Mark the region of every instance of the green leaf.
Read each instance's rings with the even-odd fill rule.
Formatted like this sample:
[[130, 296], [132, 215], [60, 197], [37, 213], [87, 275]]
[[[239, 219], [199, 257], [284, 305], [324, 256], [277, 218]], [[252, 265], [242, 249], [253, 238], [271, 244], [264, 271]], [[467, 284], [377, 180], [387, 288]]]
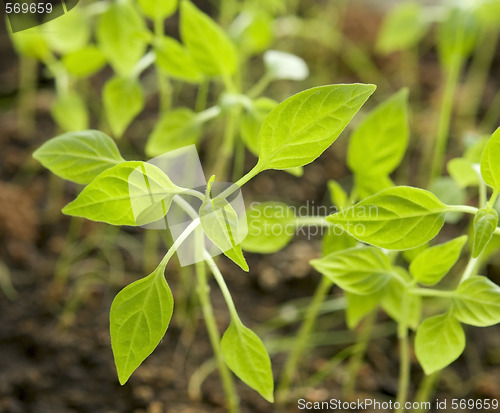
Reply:
[[71, 75], [81, 78], [85, 78], [92, 75], [102, 69], [106, 63], [106, 59], [102, 52], [95, 45], [90, 45], [81, 49], [65, 55], [62, 58], [62, 62]]
[[360, 241], [375, 245], [382, 248], [397, 250], [402, 250], [414, 248], [429, 241], [438, 234], [444, 223], [444, 214], [447, 210], [446, 206], [431, 193], [422, 189], [404, 186], [389, 188], [363, 200], [354, 206], [328, 217], [327, 221], [340, 227]]
[[248, 233], [242, 243], [242, 247], [246, 251], [257, 253], [272, 253], [281, 250], [292, 240], [295, 233], [295, 216], [292, 208], [283, 203], [275, 202], [254, 203], [247, 211], [247, 217]]
[[423, 6], [417, 3], [407, 2], [393, 7], [385, 19], [378, 37], [377, 44], [377, 49], [386, 54], [398, 51], [410, 49], [418, 44], [425, 35], [428, 28], [428, 21], [425, 19]]
[[[466, 191], [457, 184], [451, 177], [443, 176], [432, 180], [428, 188], [428, 190], [438, 197], [442, 202], [448, 205], [464, 205], [468, 197]], [[462, 218], [464, 213], [458, 212], [450, 212], [445, 217], [445, 222], [450, 223], [458, 223]]]
[[463, 59], [470, 55], [474, 48], [477, 39], [478, 29], [478, 24], [474, 14], [465, 9], [454, 8], [450, 8], [444, 21], [438, 27], [438, 51], [442, 64], [446, 67], [450, 67], [456, 55], [461, 59]]
[[268, 74], [274, 79], [279, 79], [296, 80], [298, 81], [306, 79], [309, 75], [309, 70], [305, 61], [301, 58], [292, 54], [274, 50], [269, 50], [264, 53], [264, 61]]
[[240, 222], [241, 219], [228, 201], [220, 198], [210, 198], [210, 186], [207, 191], [206, 198], [201, 207], [199, 213], [201, 225], [205, 234], [227, 257], [231, 259], [244, 270], [248, 272], [248, 266], [239, 245], [244, 238], [247, 226]]
[[204, 78], [201, 72], [197, 67], [189, 51], [177, 41], [170, 37], [165, 36], [155, 40], [154, 47], [156, 58], [156, 63], [159, 68], [167, 74], [172, 77], [189, 82], [198, 83]]
[[328, 278], [334, 283], [344, 290], [355, 294], [364, 295], [372, 294], [382, 289], [389, 280], [392, 273], [391, 264], [387, 256], [378, 249], [371, 247], [358, 247], [332, 253], [324, 257], [310, 261], [310, 264], [319, 272]]
[[478, 186], [480, 183], [480, 179], [477, 172], [474, 169], [472, 162], [465, 158], [454, 158], [447, 163], [447, 169], [450, 175], [460, 188], [465, 188], [471, 186]]
[[181, 37], [183, 42], [190, 52], [192, 57], [200, 70], [207, 75], [212, 76], [227, 75], [232, 75], [237, 70], [238, 58], [236, 49], [231, 41], [227, 36], [224, 30], [213, 21], [210, 17], [199, 10], [189, 1], [182, 0], [180, 8], [180, 29]]
[[370, 196], [375, 194], [383, 190], [394, 186], [394, 183], [388, 175], [366, 175], [358, 173], [355, 173], [354, 177], [355, 185], [355, 189], [357, 193], [358, 199], [363, 199]]
[[283, 169], [303, 166], [313, 161], [323, 153], [337, 138], [350, 121], [376, 88], [374, 85], [354, 84], [350, 85], [332, 85], [313, 88], [299, 93], [282, 102], [268, 115], [261, 129], [259, 137], [259, 161], [257, 167], [261, 171], [267, 169]]
[[330, 195], [330, 199], [332, 204], [339, 209], [345, 209], [348, 205], [348, 196], [346, 192], [339, 183], [333, 180], [328, 180], [328, 187]]
[[409, 282], [409, 275], [404, 271], [400, 269], [399, 274], [404, 277], [401, 279], [395, 277], [391, 278], [382, 291], [383, 295], [381, 301], [382, 308], [389, 316], [397, 322], [401, 322], [402, 314], [402, 300], [409, 300], [409, 313], [408, 317], [405, 321], [411, 329], [416, 329], [418, 326], [420, 321], [422, 310], [422, 300], [420, 296], [407, 294], [408, 286], [402, 281]]
[[351, 236], [341, 229], [337, 227], [330, 226], [326, 230], [326, 232], [323, 237], [322, 244], [322, 251], [323, 255], [327, 255], [333, 252], [343, 250], [357, 246], [358, 242]]
[[485, 183], [497, 191], [500, 191], [500, 164], [498, 161], [500, 158], [500, 128], [498, 128], [488, 142], [483, 152], [481, 160], [481, 173]]
[[237, 44], [239, 49], [250, 55], [261, 53], [270, 47], [274, 38], [274, 23], [273, 16], [265, 10], [247, 10], [240, 13], [230, 26], [229, 31], [230, 36], [234, 39]]
[[132, 121], [142, 110], [144, 106], [144, 98], [141, 86], [137, 79], [114, 77], [106, 82], [103, 91], [103, 99], [105, 112], [113, 134], [118, 138], [122, 136], [126, 129]]
[[221, 343], [221, 347], [222, 355], [226, 363], [232, 372], [250, 387], [256, 391], [269, 402], [273, 402], [274, 398], [273, 394], [274, 384], [270, 358], [262, 342], [256, 334], [239, 322], [232, 321], [222, 338]]
[[35, 27], [19, 32], [13, 33], [9, 31], [9, 34], [14, 48], [18, 54], [44, 61], [49, 58], [51, 53], [45, 37], [39, 27]]
[[271, 99], [264, 97], [254, 100], [250, 106], [245, 108], [242, 114], [240, 129], [241, 137], [246, 146], [254, 155], [258, 156], [259, 146], [259, 136], [261, 127], [266, 118], [273, 109], [277, 106], [277, 102]]
[[144, 21], [129, 2], [113, 2], [109, 8], [99, 17], [96, 34], [99, 46], [107, 58], [116, 73], [125, 77], [132, 73], [136, 64], [144, 54], [147, 44], [147, 29]]
[[46, 142], [33, 153], [33, 157], [39, 161], [42, 165], [61, 178], [81, 184], [88, 184], [102, 172], [124, 161], [114, 141], [109, 137], [101, 132], [93, 130], [67, 133], [56, 137]]
[[85, 103], [78, 93], [74, 92], [69, 92], [58, 96], [52, 106], [51, 113], [54, 119], [60, 128], [65, 131], [77, 131], [87, 129], [89, 121], [88, 116], [88, 112]]
[[474, 326], [481, 327], [491, 326], [500, 323], [500, 287], [485, 277], [481, 276], [472, 276], [460, 284], [453, 297], [453, 314], [460, 322]]
[[415, 279], [421, 283], [428, 285], [432, 285], [438, 283], [450, 270], [458, 260], [463, 247], [467, 240], [467, 236], [464, 235], [448, 242], [431, 247], [425, 250], [416, 257], [410, 264], [410, 272]]
[[170, 16], [177, 10], [178, 0], [138, 0], [139, 5], [146, 16], [152, 19], [160, 19], [162, 20]]
[[485, 248], [492, 238], [498, 223], [498, 214], [496, 210], [492, 208], [482, 208], [476, 214], [474, 220], [474, 238], [472, 252], [473, 258], [477, 258]]
[[408, 115], [408, 89], [403, 89], [378, 106], [367, 115], [351, 136], [348, 152], [348, 164], [351, 170], [358, 174], [368, 176], [387, 175], [393, 172], [402, 160], [408, 145], [409, 136]]
[[171, 319], [174, 303], [172, 294], [164, 277], [165, 265], [161, 265], [150, 275], [129, 285], [119, 292], [113, 301], [110, 312], [110, 330], [112, 349], [120, 383], [125, 384], [131, 375], [154, 350], [158, 345], [165, 334]]
[[417, 358], [425, 373], [428, 375], [443, 369], [453, 362], [461, 355], [465, 348], [465, 334], [460, 324], [454, 317], [449, 314], [442, 314], [424, 320], [418, 328], [416, 333], [415, 342], [415, 350]]
[[64, 54], [76, 51], [86, 46], [91, 36], [91, 25], [86, 16], [79, 7], [69, 13], [67, 13], [45, 23], [43, 33], [50, 48], [59, 53]]
[[381, 291], [376, 292], [376, 293], [368, 295], [360, 295], [347, 292], [346, 295], [347, 300], [346, 315], [346, 320], [348, 328], [352, 330], [356, 328], [359, 324], [363, 318], [364, 318], [376, 308], [379, 304], [382, 296]]
[[178, 108], [164, 114], [156, 124], [147, 141], [145, 151], [147, 155], [152, 157], [161, 155], [167, 152], [187, 146], [198, 143], [201, 133], [201, 125], [197, 122], [195, 113], [191, 110], [187, 108]]
[[166, 213], [174, 196], [183, 192], [182, 188], [176, 187], [163, 172], [153, 165], [137, 161], [130, 161], [121, 163], [104, 171], [85, 187], [76, 199], [64, 207], [62, 212], [67, 215], [83, 217], [95, 221], [104, 222], [114, 225], [128, 225], [133, 226], [146, 224], [162, 218]]

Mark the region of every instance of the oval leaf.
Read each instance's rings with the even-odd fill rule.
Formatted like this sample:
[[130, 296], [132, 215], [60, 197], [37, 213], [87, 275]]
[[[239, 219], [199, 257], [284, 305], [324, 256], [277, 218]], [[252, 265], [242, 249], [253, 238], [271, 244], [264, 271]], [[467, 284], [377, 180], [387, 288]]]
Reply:
[[454, 317], [447, 313], [428, 318], [421, 323], [417, 330], [415, 340], [415, 351], [418, 360], [427, 375], [434, 373], [446, 367], [454, 361], [461, 355], [465, 348], [465, 334], [461, 325]]
[[230, 75], [236, 71], [238, 60], [236, 49], [231, 41], [227, 36], [224, 30], [215, 23], [210, 17], [199, 10], [189, 0], [182, 0], [180, 10], [180, 29], [182, 41], [190, 52], [193, 59], [201, 71], [207, 75], [211, 76]]
[[88, 184], [103, 171], [116, 165], [124, 161], [114, 141], [109, 137], [103, 133], [95, 130], [88, 130], [79, 132], [72, 132], [61, 135], [49, 140], [33, 153], [33, 157], [53, 173], [64, 179], [72, 181], [80, 184]]
[[270, 253], [278, 251], [285, 247], [289, 243], [293, 237], [295, 232], [295, 216], [292, 208], [283, 203], [275, 202], [254, 203], [247, 211], [248, 233], [242, 243], [243, 249], [250, 252], [259, 253]]
[[131, 375], [159, 344], [166, 332], [172, 315], [174, 303], [172, 294], [164, 276], [165, 264], [161, 265], [150, 275], [129, 285], [119, 292], [113, 301], [110, 312], [110, 332], [112, 349], [120, 383], [125, 384]]
[[410, 264], [410, 272], [415, 279], [420, 282], [427, 285], [432, 285], [438, 283], [450, 270], [457, 261], [460, 256], [461, 251], [467, 240], [467, 236], [462, 236], [448, 242], [428, 248], [418, 255]]
[[191, 55], [187, 49], [174, 39], [166, 36], [159, 39], [155, 40], [154, 48], [156, 56], [156, 63], [159, 68], [170, 76], [189, 82], [197, 83], [201, 81], [203, 76], [199, 69], [197, 67]]
[[51, 109], [51, 113], [54, 119], [63, 131], [75, 131], [87, 129], [89, 121], [88, 117], [88, 113], [84, 100], [75, 92], [69, 92], [59, 96], [58, 96]]
[[140, 6], [145, 15], [152, 19], [159, 19], [163, 20], [173, 14], [176, 10], [178, 1], [176, 0], [137, 0]]
[[473, 258], [477, 258], [491, 240], [497, 227], [498, 221], [498, 214], [496, 210], [491, 208], [485, 208], [479, 210], [476, 214], [474, 220], [474, 237], [472, 253]]
[[500, 287], [485, 277], [481, 276], [474, 276], [462, 282], [455, 292], [453, 299], [453, 314], [460, 322], [474, 326], [481, 327], [491, 326], [500, 323]]
[[335, 283], [344, 290], [359, 295], [368, 295], [376, 292], [383, 288], [390, 278], [392, 270], [390, 262], [387, 256], [378, 249], [371, 247], [364, 248], [353, 248], [332, 253], [320, 259], [315, 259], [310, 262], [315, 269]]
[[84, 189], [75, 200], [64, 207], [62, 211], [64, 214], [86, 218], [95, 221], [105, 222], [114, 225], [144, 225], [159, 219], [166, 214], [172, 199], [176, 194], [182, 193], [183, 189], [175, 186], [161, 170], [150, 164], [137, 161], [130, 161], [121, 163], [106, 170], [98, 176], [88, 185]]
[[273, 393], [274, 385], [270, 359], [266, 349], [260, 339], [256, 334], [239, 322], [232, 321], [230, 325], [224, 334], [221, 341], [221, 347], [222, 355], [226, 363], [232, 372], [250, 387], [257, 391], [263, 397], [270, 402], [274, 401]]
[[399, 186], [387, 189], [365, 199], [352, 207], [328, 217], [327, 221], [339, 226], [360, 241], [375, 245], [382, 248], [397, 250], [404, 250], [416, 247], [430, 240], [436, 236], [444, 224], [444, 214], [447, 210], [446, 206], [430, 192], [414, 187]]
[[146, 27], [144, 21], [129, 2], [113, 2], [109, 8], [101, 15], [98, 22], [96, 34], [99, 46], [112, 66], [115, 72], [123, 76], [127, 76], [131, 74], [136, 64], [144, 54], [147, 44]]
[[115, 77], [106, 82], [103, 91], [103, 99], [105, 112], [113, 134], [117, 137], [121, 137], [126, 129], [132, 121], [142, 110], [144, 106], [144, 97], [140, 83], [136, 79]]
[[353, 117], [370, 96], [376, 89], [375, 85], [353, 84], [351, 85], [332, 85], [313, 88], [299, 93], [282, 102], [269, 114], [261, 128], [259, 138], [259, 161], [257, 167], [261, 171], [267, 169], [283, 169], [303, 166], [313, 161], [323, 153], [337, 138]]
[[500, 164], [498, 161], [500, 158], [500, 128], [498, 128], [488, 142], [483, 152], [481, 160], [481, 173], [485, 183], [497, 191], [500, 191]]
[[178, 108], [164, 114], [156, 124], [148, 139], [145, 150], [147, 155], [153, 157], [162, 155], [167, 152], [197, 143], [201, 134], [201, 125], [196, 120], [196, 114], [187, 108]]
[[474, 170], [473, 163], [469, 160], [465, 158], [454, 158], [449, 161], [447, 165], [447, 169], [450, 175], [460, 188], [465, 188], [469, 186], [478, 186], [480, 183], [479, 174]]
[[70, 74], [82, 78], [88, 77], [97, 72], [104, 67], [106, 63], [106, 59], [102, 52], [95, 46], [91, 45], [66, 55], [62, 57], [62, 62]]
[[378, 106], [367, 115], [351, 136], [348, 153], [348, 164], [351, 170], [358, 174], [370, 176], [379, 175], [387, 175], [393, 172], [400, 163], [408, 145], [409, 135], [408, 112], [408, 89], [403, 89]]

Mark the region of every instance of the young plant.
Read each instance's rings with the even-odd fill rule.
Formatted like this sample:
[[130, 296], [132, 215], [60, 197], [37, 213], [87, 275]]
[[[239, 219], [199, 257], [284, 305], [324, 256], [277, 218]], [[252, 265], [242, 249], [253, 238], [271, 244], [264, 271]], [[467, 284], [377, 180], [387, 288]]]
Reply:
[[[161, 222], [165, 230], [169, 211], [173, 204], [190, 216], [191, 222], [175, 240], [161, 262], [150, 275], [125, 287], [114, 299], [110, 313], [110, 330], [112, 347], [120, 383], [124, 383], [157, 346], [167, 330], [173, 311], [173, 297], [164, 275], [167, 263], [189, 237], [195, 240], [189, 246], [195, 259], [200, 300], [210, 338], [224, 385], [229, 411], [238, 411], [237, 398], [227, 368], [266, 399], [272, 403], [274, 385], [270, 359], [261, 340], [241, 322], [234, 303], [223, 277], [206, 245], [208, 240], [221, 252], [244, 269], [248, 269], [240, 245], [242, 239], [239, 235], [242, 222], [231, 202], [236, 191], [260, 172], [270, 169], [299, 168], [312, 162], [332, 144], [376, 88], [372, 85], [355, 84], [316, 87], [296, 94], [275, 107], [265, 119], [259, 133], [258, 144], [259, 159], [255, 167], [227, 189], [216, 191], [213, 176], [203, 190], [182, 187], [173, 182], [162, 170], [150, 163], [124, 160], [112, 139], [99, 131], [86, 131], [64, 134], [48, 141], [34, 153], [34, 157], [55, 174], [67, 180], [86, 185], [78, 197], [62, 210], [65, 214], [115, 225], [142, 225]], [[221, 340], [213, 315], [208, 292], [206, 265], [209, 268], [220, 288], [228, 307], [231, 321]]]

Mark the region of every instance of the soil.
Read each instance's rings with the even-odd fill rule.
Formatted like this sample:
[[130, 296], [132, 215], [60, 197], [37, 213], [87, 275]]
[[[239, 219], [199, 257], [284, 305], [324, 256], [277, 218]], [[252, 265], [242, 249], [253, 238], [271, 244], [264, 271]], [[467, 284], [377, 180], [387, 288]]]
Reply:
[[[199, 310], [190, 272], [179, 272], [174, 262], [167, 270], [167, 277], [177, 303], [173, 320], [162, 343], [134, 374], [126, 385], [119, 386], [113, 361], [108, 330], [108, 314], [112, 299], [121, 288], [144, 275], [142, 238], [144, 231], [126, 228], [118, 230], [93, 223], [72, 221], [60, 213], [60, 208], [76, 194], [77, 188], [52, 177], [31, 158], [32, 150], [57, 133], [49, 114], [51, 95], [50, 82], [39, 72], [40, 93], [35, 96], [36, 128], [27, 136], [21, 133], [15, 111], [19, 63], [6, 35], [0, 37], [1, 60], [0, 151], [0, 287], [0, 364], [0, 413], [216, 413], [225, 411], [220, 379], [214, 370], [199, 386], [200, 368], [213, 355]], [[284, 323], [299, 301], [311, 296], [320, 277], [307, 263], [321, 252], [320, 238], [298, 237], [284, 250], [270, 256], [247, 255], [251, 272], [245, 273], [221, 257], [221, 266], [243, 321], [267, 340], [289, 348], [298, 323]], [[236, 379], [243, 412], [298, 412], [297, 400], [321, 401], [341, 398], [341, 389], [347, 375], [345, 362], [332, 369], [321, 383], [307, 388], [309, 377], [318, 372], [353, 339], [355, 334], [347, 330], [340, 312], [319, 318], [317, 330], [319, 344], [304, 355], [292, 400], [284, 407], [272, 406]], [[500, 328], [492, 327], [485, 329], [467, 328], [467, 349], [463, 356], [442, 374], [434, 399], [448, 400], [448, 412], [452, 398], [500, 399]], [[344, 158], [346, 134], [343, 142], [338, 142], [315, 163], [306, 167], [302, 180], [280, 172], [265, 172], [244, 188], [245, 200], [278, 200], [299, 206], [307, 204], [310, 208], [327, 203], [326, 179], [337, 179], [349, 184]], [[397, 391], [398, 347], [393, 325], [380, 313], [379, 323], [360, 371], [355, 399], [394, 400]], [[369, 25], [360, 30], [355, 29], [366, 19], [366, 11], [353, 9], [346, 26], [356, 40], [370, 38], [376, 29]], [[228, 325], [228, 313], [217, 286], [213, 285], [211, 295], [221, 332]], [[432, 56], [422, 63], [422, 79], [426, 88], [435, 90], [436, 61]], [[412, 378], [412, 396], [423, 375], [413, 355]], [[285, 358], [283, 351], [272, 356], [275, 378], [279, 377]], [[500, 273], [498, 267], [490, 266], [487, 272], [499, 283]], [[150, 111], [141, 120], [147, 123], [155, 113], [154, 103], [149, 102]], [[333, 289], [331, 299], [341, 298], [340, 290]], [[130, 142], [141, 140], [139, 136], [130, 136]], [[282, 323], [279, 328], [271, 319]], [[14, 290], [7, 285], [10, 278]]]

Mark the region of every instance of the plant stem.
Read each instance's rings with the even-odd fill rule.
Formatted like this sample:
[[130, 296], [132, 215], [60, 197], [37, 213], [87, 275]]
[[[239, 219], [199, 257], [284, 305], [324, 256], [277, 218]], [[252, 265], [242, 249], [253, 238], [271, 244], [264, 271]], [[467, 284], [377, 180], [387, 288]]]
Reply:
[[277, 390], [277, 403], [283, 403], [286, 401], [290, 388], [292, 382], [294, 378], [298, 364], [309, 339], [322, 304], [328, 292], [333, 284], [327, 277], [322, 277], [308, 308], [303, 322], [300, 327], [299, 331], [295, 340], [295, 344], [292, 351], [289, 355], [285, 364]]
[[218, 179], [225, 179], [229, 162], [233, 152], [237, 129], [241, 112], [241, 108], [237, 107], [229, 110], [227, 117], [223, 142], [217, 160], [214, 170], [214, 174], [220, 178]]
[[[460, 73], [463, 65], [463, 60], [459, 50], [461, 46], [464, 33], [463, 22], [458, 33], [456, 41], [455, 49], [449, 65], [446, 69], [446, 81], [441, 103], [437, 135], [433, 155], [430, 180], [440, 176], [442, 171], [450, 128], [454, 99], [459, 80]], [[422, 168], [429, 168], [423, 162]]]
[[35, 109], [34, 105], [35, 99], [38, 63], [35, 59], [21, 55], [20, 64], [18, 103], [18, 117], [17, 121], [18, 127], [22, 134], [26, 136], [32, 134], [35, 128]]
[[408, 291], [412, 294], [418, 295], [424, 297], [437, 297], [448, 298], [452, 296], [454, 292], [452, 291], [445, 290], [441, 290], [422, 288], [413, 288]]
[[[172, 94], [171, 85], [169, 79], [161, 72], [159, 68], [157, 68], [157, 79], [159, 92], [160, 110], [160, 114], [164, 114], [170, 110], [172, 98]], [[156, 18], [154, 21], [154, 27], [155, 37], [158, 39], [162, 38], [164, 34], [164, 22], [162, 18]]]
[[354, 394], [357, 378], [368, 344], [370, 340], [373, 328], [376, 320], [377, 312], [375, 309], [365, 319], [358, 335], [358, 340], [355, 346], [356, 347], [351, 358], [347, 369], [348, 373], [347, 379], [344, 383], [342, 390], [343, 399], [350, 400]]
[[268, 86], [273, 79], [274, 78], [272, 74], [270, 72], [266, 72], [252, 88], [247, 92], [247, 96], [252, 99], [254, 99], [260, 96]]
[[197, 112], [201, 112], [205, 110], [207, 103], [208, 96], [210, 83], [209, 78], [205, 77], [204, 77], [200, 84], [198, 88], [195, 105], [195, 111]]
[[418, 413], [425, 413], [428, 411], [425, 407], [425, 402], [429, 401], [438, 381], [440, 375], [440, 371], [439, 371], [432, 374], [424, 376], [421, 382], [416, 395], [415, 400], [422, 407], [416, 411]]
[[398, 385], [397, 401], [400, 407], [395, 413], [401, 413], [405, 411], [404, 406], [407, 400], [410, 380], [410, 369], [411, 365], [410, 358], [410, 346], [408, 334], [408, 327], [407, 323], [408, 317], [410, 300], [406, 291], [402, 297], [401, 308], [401, 318], [398, 325], [398, 330], [400, 362], [399, 380]]
[[222, 357], [220, 342], [221, 338], [218, 330], [210, 299], [209, 290], [209, 286], [207, 280], [206, 269], [204, 260], [196, 263], [196, 270], [198, 285], [197, 289], [203, 314], [212, 348], [214, 352], [226, 399], [228, 406], [229, 413], [239, 413], [239, 401], [235, 390], [232, 376]]
[[473, 206], [461, 205], [447, 205], [447, 211], [445, 212], [461, 212], [470, 214], [474, 215], [478, 212], [478, 208], [472, 207]]

